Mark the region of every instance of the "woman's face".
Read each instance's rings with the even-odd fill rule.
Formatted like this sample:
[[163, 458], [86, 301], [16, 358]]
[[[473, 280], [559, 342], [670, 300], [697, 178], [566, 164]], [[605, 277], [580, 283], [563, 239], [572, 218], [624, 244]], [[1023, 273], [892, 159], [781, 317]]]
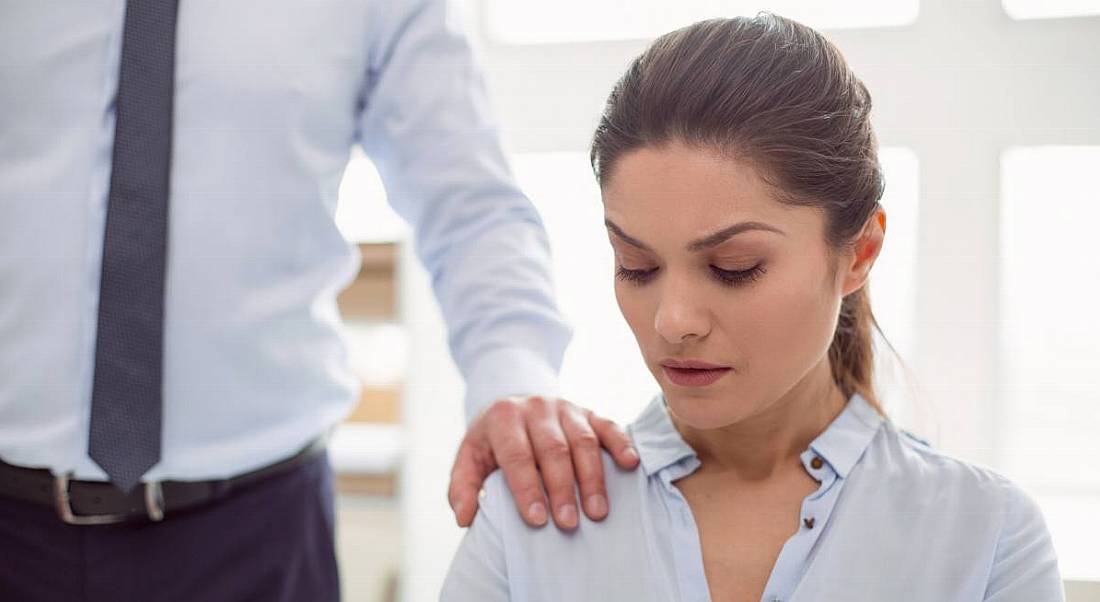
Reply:
[[[829, 375], [827, 357], [843, 295], [859, 288], [865, 278], [851, 270], [852, 258], [838, 254], [834, 271], [825, 239], [825, 215], [818, 209], [782, 204], [750, 165], [733, 159], [675, 143], [660, 147], [647, 147], [621, 155], [603, 189], [606, 224], [618, 267], [615, 288], [618, 305], [634, 333], [647, 366], [661, 385], [672, 413], [683, 423], [699, 429], [725, 427], [767, 410], [797, 386], [818, 386], [804, 381]], [[694, 360], [720, 366], [722, 370], [678, 370], [666, 364]]]

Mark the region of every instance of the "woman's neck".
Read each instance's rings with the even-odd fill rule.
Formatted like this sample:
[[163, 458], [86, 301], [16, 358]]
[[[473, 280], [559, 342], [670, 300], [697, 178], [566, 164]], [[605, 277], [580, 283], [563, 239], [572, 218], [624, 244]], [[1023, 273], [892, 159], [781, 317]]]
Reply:
[[818, 435], [825, 430], [846, 405], [847, 400], [832, 378], [829, 362], [824, 360], [781, 399], [763, 411], [734, 424], [713, 429], [696, 429], [678, 422], [673, 416], [673, 422], [685, 440], [696, 452], [706, 472], [724, 472], [744, 481], [758, 481], [766, 479], [783, 470], [800, 464], [799, 456]]

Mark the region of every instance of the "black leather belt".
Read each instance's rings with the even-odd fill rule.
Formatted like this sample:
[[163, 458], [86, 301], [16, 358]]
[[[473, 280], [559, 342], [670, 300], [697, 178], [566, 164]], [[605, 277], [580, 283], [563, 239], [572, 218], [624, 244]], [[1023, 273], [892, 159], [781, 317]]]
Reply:
[[229, 492], [289, 470], [303, 463], [326, 448], [327, 434], [313, 440], [293, 456], [261, 468], [226, 479], [203, 481], [156, 481], [144, 482], [127, 494], [107, 482], [71, 480], [68, 474], [55, 475], [48, 469], [32, 469], [8, 464], [0, 460], [0, 496], [51, 506], [55, 508], [61, 520], [73, 525], [97, 525], [139, 520], [159, 521], [173, 512], [197, 506], [226, 496]]

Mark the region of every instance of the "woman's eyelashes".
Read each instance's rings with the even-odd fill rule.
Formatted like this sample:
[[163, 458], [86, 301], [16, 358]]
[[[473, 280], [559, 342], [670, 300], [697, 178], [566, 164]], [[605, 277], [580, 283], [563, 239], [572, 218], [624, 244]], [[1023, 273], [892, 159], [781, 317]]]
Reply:
[[[766, 272], [761, 263], [745, 270], [727, 270], [713, 266], [709, 266], [712, 275], [722, 284], [733, 287], [743, 286], [755, 281]], [[641, 269], [628, 269], [620, 265], [616, 265], [616, 278], [639, 285], [648, 283], [655, 275], [659, 268]]]
[[742, 286], [755, 281], [761, 277], [766, 271], [760, 263], [751, 268], [744, 270], [734, 271], [721, 269], [715, 266], [710, 266], [711, 270], [720, 281], [730, 286]]
[[625, 281], [641, 284], [646, 282], [651, 279], [652, 274], [656, 271], [656, 268], [645, 270], [627, 269], [620, 265], [616, 265], [616, 278]]

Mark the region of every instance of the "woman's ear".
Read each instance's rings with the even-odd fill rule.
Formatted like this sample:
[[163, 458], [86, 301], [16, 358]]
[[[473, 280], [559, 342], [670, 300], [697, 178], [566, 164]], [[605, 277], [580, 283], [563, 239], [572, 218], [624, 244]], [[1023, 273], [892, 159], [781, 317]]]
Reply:
[[881, 250], [885, 234], [886, 218], [885, 210], [879, 204], [875, 211], [868, 219], [853, 246], [853, 251], [843, 285], [842, 295], [845, 296], [857, 290], [866, 283], [871, 269]]

